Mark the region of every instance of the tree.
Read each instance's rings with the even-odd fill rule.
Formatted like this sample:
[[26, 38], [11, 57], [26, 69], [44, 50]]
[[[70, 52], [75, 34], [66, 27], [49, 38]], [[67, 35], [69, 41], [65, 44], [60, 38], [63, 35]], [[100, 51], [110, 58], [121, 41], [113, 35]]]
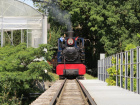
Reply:
[[[39, 58], [43, 56], [47, 59], [49, 60], [51, 57], [53, 53], [54, 52], [49, 51], [50, 46], [44, 45], [40, 45], [40, 47], [38, 48], [27, 48], [25, 43], [23, 43], [15, 47], [13, 46], [8, 46], [0, 48], [0, 104], [4, 104], [4, 102], [8, 104], [9, 104], [10, 100], [13, 99], [13, 96], [19, 97], [23, 94], [25, 97], [28, 96], [29, 92], [32, 92], [39, 91], [35, 85], [37, 81], [41, 80], [51, 80], [54, 78], [49, 75], [49, 74], [44, 72], [45, 68], [48, 72], [51, 71], [52, 67], [47, 62], [43, 61], [38, 61], [34, 59]], [[43, 50], [45, 48], [47, 48], [48, 52], [46, 53], [45, 54]], [[2, 100], [4, 99], [8, 101], [6, 101]], [[7, 96], [4, 95], [7, 94]]]
[[[80, 35], [91, 40], [91, 44], [90, 47], [86, 46], [88, 50], [92, 52], [96, 52], [89, 55], [96, 56], [98, 57], [95, 60], [96, 63], [98, 58], [99, 60], [99, 53], [104, 52], [107, 54], [105, 55], [110, 55], [124, 50], [127, 44], [132, 43], [133, 43], [138, 46], [138, 40], [137, 33], [139, 33], [140, 18], [139, 17], [140, 10], [138, 7], [139, 1], [137, 0], [135, 2], [130, 0], [121, 1], [119, 0], [112, 1], [94, 0], [95, 1], [87, 0], [59, 0], [60, 7], [64, 10], [68, 10], [72, 17], [71, 19], [74, 27], [80, 25], [81, 27], [80, 31], [78, 30], [80, 29], [75, 29], [76, 32], [80, 33]], [[92, 61], [88, 62], [91, 63], [91, 62]]]
[[[76, 35], [83, 37], [86, 39], [90, 39], [91, 43], [85, 46], [86, 50], [86, 61], [88, 68], [92, 68], [96, 67], [100, 52], [101, 53], [106, 53], [106, 56], [114, 54], [125, 50], [125, 47], [130, 43], [137, 45], [135, 46], [139, 45], [139, 38], [136, 33], [140, 33], [140, 10], [139, 6], [140, 2], [139, 0], [122, 0], [124, 1], [118, 0], [67, 0], [57, 0], [56, 2], [55, 0], [55, 5], [59, 7], [61, 9], [68, 12], [70, 15], [73, 29]], [[55, 19], [58, 16], [52, 16], [50, 12], [49, 17], [52, 27], [62, 27], [59, 29], [64, 31], [65, 28]]]

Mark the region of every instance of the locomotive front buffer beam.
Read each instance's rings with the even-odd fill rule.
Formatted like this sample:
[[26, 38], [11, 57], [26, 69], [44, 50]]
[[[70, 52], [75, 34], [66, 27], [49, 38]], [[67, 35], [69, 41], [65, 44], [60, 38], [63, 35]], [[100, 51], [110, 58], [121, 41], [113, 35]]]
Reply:
[[75, 76], [79, 74], [79, 70], [77, 69], [63, 69], [63, 75], [70, 76], [71, 75], [75, 75]]

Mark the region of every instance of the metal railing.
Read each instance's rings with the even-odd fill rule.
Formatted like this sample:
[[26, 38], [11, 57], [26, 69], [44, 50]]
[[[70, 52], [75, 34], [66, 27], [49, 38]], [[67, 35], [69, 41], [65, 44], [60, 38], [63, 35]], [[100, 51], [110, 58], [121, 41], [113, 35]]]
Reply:
[[[140, 46], [134, 49], [131, 49], [131, 50], [119, 53], [116, 54], [100, 60], [98, 60], [98, 79], [104, 81], [108, 78], [110, 78], [112, 75], [110, 75], [107, 71], [108, 68], [114, 67], [116, 71], [116, 75], [115, 73], [113, 76], [117, 78], [115, 78], [116, 84], [116, 86], [121, 86], [119, 87], [124, 88], [137, 93], [140, 94]], [[112, 62], [112, 57], [114, 60], [114, 62]]]

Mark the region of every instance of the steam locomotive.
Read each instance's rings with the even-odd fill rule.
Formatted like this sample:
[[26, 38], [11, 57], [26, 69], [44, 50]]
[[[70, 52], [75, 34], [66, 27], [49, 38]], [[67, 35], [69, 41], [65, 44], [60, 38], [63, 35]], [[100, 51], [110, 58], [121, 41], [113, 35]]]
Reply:
[[86, 74], [86, 66], [84, 65], [85, 61], [85, 57], [84, 44], [84, 38], [78, 37], [73, 37], [73, 32], [71, 31], [68, 32], [68, 37], [62, 37], [58, 39], [58, 45], [57, 58], [57, 62], [58, 64], [56, 68], [56, 73], [58, 74], [60, 79], [67, 78], [72, 78], [70, 77], [74, 78], [77, 77], [83, 79], [84, 77], [85, 72]]

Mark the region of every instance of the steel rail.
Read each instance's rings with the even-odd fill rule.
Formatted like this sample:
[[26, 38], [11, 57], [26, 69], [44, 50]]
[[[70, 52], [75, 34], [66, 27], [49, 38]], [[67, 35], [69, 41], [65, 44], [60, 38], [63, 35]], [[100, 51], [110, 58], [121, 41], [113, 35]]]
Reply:
[[57, 101], [57, 99], [59, 96], [62, 90], [67, 79], [65, 79], [60, 88], [59, 88], [57, 92], [51, 101], [49, 105], [55, 105]]
[[80, 81], [76, 78], [76, 79], [82, 90], [85, 96], [86, 98], [87, 96], [87, 100], [89, 104], [90, 105], [97, 105], [93, 98], [92, 98], [88, 92]]
[[89, 105], [89, 104], [86, 97], [85, 98], [85, 94], [84, 94], [82, 89], [78, 81], [76, 80], [75, 80], [77, 84], [82, 96], [85, 103], [85, 105]]
[[[81, 89], [81, 90], [83, 93], [83, 94], [87, 100], [88, 104], [91, 105], [97, 105], [93, 98], [92, 98], [88, 92], [80, 81], [76, 78], [76, 80], [78, 84]], [[59, 102], [58, 97], [60, 97], [62, 91], [65, 85], [67, 79], [65, 79], [60, 88], [59, 88], [57, 92], [51, 101], [49, 105], [56, 105], [56, 104], [58, 100]]]
[[63, 89], [62, 89], [60, 94], [57, 100], [56, 105], [60, 105], [57, 103], [60, 103], [64, 90], [66, 86], [67, 80], [63, 86]]

